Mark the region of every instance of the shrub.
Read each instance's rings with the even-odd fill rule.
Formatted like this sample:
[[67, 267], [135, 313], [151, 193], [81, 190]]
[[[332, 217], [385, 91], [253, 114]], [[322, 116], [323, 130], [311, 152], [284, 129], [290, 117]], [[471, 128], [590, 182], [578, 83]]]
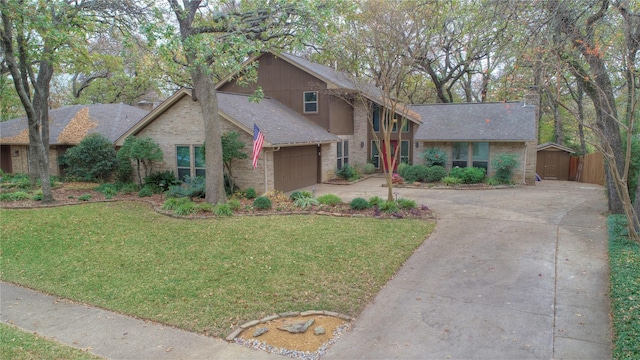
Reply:
[[30, 189], [31, 185], [27, 174], [11, 174], [3, 173], [0, 179], [0, 183], [2, 188], [11, 188], [26, 189]]
[[130, 182], [126, 183], [121, 183], [117, 184], [117, 188], [119, 188], [121, 193], [126, 194], [137, 192], [139, 189], [138, 185], [134, 183]]
[[349, 164], [344, 164], [341, 169], [335, 171], [336, 176], [349, 181], [353, 181], [357, 180], [361, 177], [360, 176], [355, 168]]
[[365, 174], [371, 174], [375, 172], [375, 165], [372, 163], [368, 163], [364, 165], [363, 170]]
[[133, 167], [130, 161], [118, 160], [117, 167], [115, 173], [115, 180], [118, 182], [127, 183], [132, 182], [133, 178]]
[[253, 203], [254, 208], [258, 209], [259, 210], [266, 210], [271, 209], [272, 205], [272, 204], [271, 200], [267, 197], [265, 196], [256, 197]]
[[89, 194], [84, 194], [78, 197], [79, 202], [80, 201], [88, 201], [90, 200], [92, 196]]
[[459, 178], [451, 176], [447, 176], [440, 180], [445, 185], [450, 186], [457, 185], [462, 183], [462, 180]]
[[230, 195], [236, 192], [239, 188], [232, 180], [230, 176], [226, 173], [223, 174], [224, 180], [224, 186], [226, 195]]
[[304, 197], [300, 197], [295, 200], [294, 201], [294, 205], [297, 207], [303, 208], [304, 209], [319, 204], [319, 201], [311, 197], [306, 197], [302, 196]]
[[35, 201], [41, 201], [43, 198], [43, 193], [41, 189], [40, 189], [36, 191], [35, 191], [32, 196], [31, 199]]
[[362, 210], [369, 209], [371, 206], [368, 201], [363, 198], [358, 197], [358, 198], [353, 199], [349, 204], [351, 209], [356, 210]]
[[[143, 167], [145, 177], [147, 177], [152, 168], [154, 162], [162, 161], [163, 155], [161, 148], [153, 139], [147, 136], [140, 138], [133, 136], [129, 136], [125, 140], [123, 145], [118, 152], [117, 155], [119, 162], [127, 162], [131, 167], [131, 161], [135, 161], [136, 166], [137, 181], [142, 181], [141, 166]], [[165, 187], [168, 188], [169, 184]]]
[[106, 180], [110, 177], [117, 166], [116, 152], [113, 145], [110, 140], [103, 135], [98, 133], [93, 133], [86, 136], [79, 144], [68, 149], [62, 157], [61, 162], [67, 166], [66, 172], [68, 176], [75, 177], [85, 181], [92, 181], [97, 180], [102, 182]]
[[300, 191], [295, 191], [288, 197], [293, 201], [304, 197]]
[[404, 198], [401, 198], [397, 200], [397, 205], [398, 203], [399, 208], [404, 209], [413, 209], [417, 207], [416, 201]]
[[337, 205], [342, 203], [342, 201], [337, 195], [331, 194], [327, 194], [317, 197], [317, 201], [321, 204], [333, 206]]
[[382, 198], [381, 198], [378, 196], [372, 196], [374, 197], [370, 197], [368, 201], [370, 206], [373, 207], [377, 206], [382, 202], [383, 202]]
[[168, 190], [164, 195], [168, 198], [186, 198], [187, 194], [186, 189], [181, 186], [177, 185], [173, 186], [170, 186]]
[[393, 174], [392, 175], [392, 183], [395, 184], [403, 184], [404, 182], [404, 180], [399, 174], [395, 173]]
[[174, 213], [174, 214], [180, 216], [185, 216], [190, 215], [196, 212], [197, 211], [197, 207], [195, 203], [193, 201], [189, 200], [189, 201], [180, 204], [175, 208]]
[[196, 198], [205, 198], [205, 178], [200, 176], [193, 177], [189, 176], [185, 176], [182, 187], [183, 187], [185, 195], [191, 199]]
[[255, 189], [251, 188], [247, 188], [244, 192], [245, 197], [248, 199], [255, 199], [257, 195]]
[[18, 191], [16, 192], [8, 193], [4, 193], [0, 194], [0, 201], [8, 202], [11, 201], [17, 201], [30, 199], [32, 197], [25, 191]]
[[406, 171], [404, 178], [407, 183], [411, 183], [419, 181], [424, 182], [428, 174], [429, 169], [426, 165], [419, 164], [410, 166]]
[[426, 179], [427, 182], [438, 182], [447, 175], [445, 168], [439, 165], [434, 165], [428, 169], [428, 171]]
[[154, 193], [154, 192], [151, 186], [147, 186], [145, 185], [140, 189], [138, 193], [138, 197], [151, 197]]
[[267, 193], [264, 196], [268, 197], [272, 202], [286, 202], [290, 200], [288, 196], [283, 192], [279, 190], [272, 190]]
[[450, 172], [449, 176], [457, 178], [461, 180], [461, 183], [468, 184], [473, 184], [482, 182], [485, 176], [486, 171], [484, 168], [468, 167], [464, 168], [454, 167]]
[[495, 171], [495, 175], [494, 177], [499, 183], [508, 184], [512, 182], [513, 171], [518, 165], [517, 159], [517, 155], [512, 153], [502, 153], [495, 156], [491, 162], [492, 167]]
[[410, 166], [409, 164], [402, 162], [397, 166], [397, 172], [401, 177], [405, 178], [406, 176], [406, 171]]
[[155, 193], [160, 193], [165, 192], [172, 186], [181, 184], [175, 175], [173, 171], [168, 170], [166, 171], [159, 171], [151, 173], [150, 175], [144, 178], [144, 182], [145, 186], [151, 186]]
[[230, 209], [235, 212], [235, 211], [239, 210], [241, 206], [241, 202], [237, 199], [231, 199], [226, 203], [228, 204]]
[[398, 212], [399, 208], [398, 204], [394, 201], [383, 201], [378, 205], [378, 209], [383, 212], [387, 213], [391, 213]]
[[[218, 216], [232, 216], [234, 212], [231, 208], [228, 203], [226, 204], [219, 204], [214, 207], [213, 208], [213, 213]], [[209, 203], [204, 203], [207, 204]]]
[[117, 188], [115, 184], [105, 183], [103, 184], [102, 184], [96, 188], [96, 191], [101, 193], [102, 194], [103, 194], [106, 199], [110, 199], [114, 197], [118, 192]]
[[439, 148], [433, 147], [429, 147], [424, 150], [419, 156], [423, 159], [427, 167], [431, 167], [437, 165], [444, 166], [447, 162], [447, 153], [443, 150]]
[[174, 210], [181, 205], [192, 201], [185, 197], [181, 197], [183, 198], [170, 198], [166, 200], [163, 204], [161, 208], [164, 210]]

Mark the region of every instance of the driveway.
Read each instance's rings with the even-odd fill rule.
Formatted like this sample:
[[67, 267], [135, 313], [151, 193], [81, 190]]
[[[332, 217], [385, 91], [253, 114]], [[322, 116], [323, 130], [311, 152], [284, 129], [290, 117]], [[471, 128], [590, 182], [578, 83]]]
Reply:
[[[439, 219], [436, 230], [417, 250], [395, 276], [356, 319], [354, 327], [337, 342], [322, 359], [382, 358], [387, 359], [611, 359], [611, 330], [608, 293], [609, 289], [605, 216], [607, 205], [603, 186], [571, 182], [545, 181], [534, 186], [494, 190], [396, 189], [398, 196], [411, 198], [434, 209]], [[386, 196], [382, 178], [371, 178], [357, 184], [348, 186], [316, 185], [316, 194], [333, 193], [347, 201], [355, 197]]]

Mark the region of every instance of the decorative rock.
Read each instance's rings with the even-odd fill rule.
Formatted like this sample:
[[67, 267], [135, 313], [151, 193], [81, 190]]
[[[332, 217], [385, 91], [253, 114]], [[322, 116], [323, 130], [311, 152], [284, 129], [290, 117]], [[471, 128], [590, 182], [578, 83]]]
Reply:
[[241, 329], [246, 329], [248, 328], [256, 325], [260, 323], [259, 322], [258, 320], [255, 320], [248, 322], [240, 326]]
[[270, 330], [266, 327], [260, 327], [255, 330], [253, 334], [253, 337], [258, 337], [264, 334]]
[[281, 330], [287, 331], [294, 334], [303, 333], [313, 324], [315, 320], [311, 319], [305, 322], [300, 322], [294, 323], [280, 327], [277, 328]]
[[300, 315], [301, 316], [320, 315], [322, 315], [325, 313], [322, 311], [314, 310], [310, 310], [309, 311], [301, 312]]
[[229, 341], [233, 341], [243, 330], [242, 328], [238, 328], [226, 337], [226, 340]]
[[330, 316], [337, 317], [339, 314], [336, 312], [328, 311], [324, 311], [324, 314]]
[[346, 321], [351, 321], [352, 319], [352, 318], [346, 315], [342, 314], [338, 314], [338, 318], [339, 318]]
[[314, 329], [314, 334], [318, 336], [321, 335], [325, 334], [325, 329], [321, 326], [319, 326]]
[[268, 316], [260, 320], [261, 323], [266, 323], [266, 322], [274, 320], [279, 318], [281, 316], [277, 315], [270, 315], [272, 316]]

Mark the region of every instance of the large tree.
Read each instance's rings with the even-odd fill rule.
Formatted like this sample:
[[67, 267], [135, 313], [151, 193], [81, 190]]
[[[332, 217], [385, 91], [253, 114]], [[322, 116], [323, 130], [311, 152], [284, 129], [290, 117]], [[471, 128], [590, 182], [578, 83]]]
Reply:
[[0, 71], [11, 77], [16, 92], [25, 111], [28, 122], [29, 144], [29, 171], [33, 184], [38, 177], [41, 182], [44, 203], [53, 202], [49, 174], [49, 123], [48, 114], [51, 83], [55, 70], [68, 61], [72, 61], [75, 48], [84, 44], [85, 36], [102, 25], [118, 23], [125, 24], [125, 20], [140, 19], [144, 18], [144, 13], [140, 7], [141, 1], [134, 3], [127, 1], [89, 0], [65, 1], [0, 0], [0, 40], [2, 56], [0, 60]]
[[239, 69], [239, 64], [249, 56], [266, 49], [293, 46], [322, 33], [317, 29], [325, 15], [333, 9], [333, 5], [328, 1], [267, 0], [212, 3], [201, 0], [167, 0], [179, 26], [179, 43], [182, 47], [172, 54], [173, 59], [184, 65], [190, 76], [193, 100], [198, 102], [203, 116], [205, 137], [206, 185], [206, 200], [210, 203], [226, 203], [226, 195], [224, 187], [222, 146], [220, 140], [222, 136], [214, 78], [224, 72], [223, 76], [235, 69]]
[[[549, 1], [546, 5], [542, 24], [551, 32], [555, 45], [553, 49], [559, 61], [567, 66], [580, 86], [591, 100], [595, 113], [595, 125], [592, 132], [597, 136], [596, 145], [606, 158], [605, 175], [609, 201], [609, 210], [614, 213], [626, 214], [630, 224], [630, 236], [637, 239], [638, 216], [632, 204], [628, 185], [632, 138], [637, 131], [638, 71], [635, 64], [640, 46], [640, 7], [627, 1], [591, 0], [578, 5], [561, 1]], [[626, 91], [619, 91], [616, 81], [621, 81]], [[622, 29], [621, 34], [611, 29]]]

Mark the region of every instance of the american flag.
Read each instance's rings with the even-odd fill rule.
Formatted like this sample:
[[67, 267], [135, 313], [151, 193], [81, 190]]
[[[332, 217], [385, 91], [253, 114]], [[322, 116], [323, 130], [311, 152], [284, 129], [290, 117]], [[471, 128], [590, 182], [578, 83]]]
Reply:
[[257, 164], [258, 158], [264, 142], [264, 136], [255, 123], [254, 125], [253, 150], [252, 160], [253, 162], [253, 166], [254, 170], [257, 166]]

